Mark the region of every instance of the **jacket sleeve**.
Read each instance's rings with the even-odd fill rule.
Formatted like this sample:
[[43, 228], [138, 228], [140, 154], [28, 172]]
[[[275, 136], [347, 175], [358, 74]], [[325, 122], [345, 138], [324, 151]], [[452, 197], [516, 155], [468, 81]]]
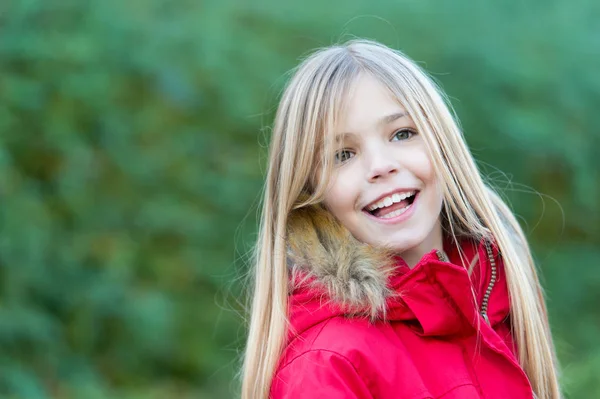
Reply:
[[321, 398], [334, 399], [372, 399], [369, 389], [351, 362], [343, 356], [337, 353], [325, 350], [313, 350], [303, 353], [282, 367], [276, 374], [273, 380], [271, 390], [271, 399], [317, 399]]

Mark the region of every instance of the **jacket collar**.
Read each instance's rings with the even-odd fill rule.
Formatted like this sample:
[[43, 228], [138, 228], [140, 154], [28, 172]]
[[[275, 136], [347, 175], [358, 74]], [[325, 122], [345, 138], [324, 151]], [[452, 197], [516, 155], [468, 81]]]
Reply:
[[[326, 318], [337, 316], [368, 316], [374, 322], [381, 320], [408, 322], [417, 333], [424, 335], [445, 335], [463, 333], [479, 327], [478, 311], [490, 276], [490, 264], [484, 245], [470, 240], [462, 240], [461, 247], [465, 259], [471, 260], [477, 253], [480, 259], [470, 273], [463, 267], [457, 250], [446, 244], [445, 249], [450, 261], [442, 261], [435, 250], [425, 255], [411, 270], [401, 258], [391, 253], [359, 242], [326, 211], [319, 206], [311, 206], [294, 211], [290, 216], [287, 233], [288, 243], [288, 263], [291, 273], [290, 319], [296, 334]], [[497, 281], [489, 301], [488, 314], [492, 326], [504, 320], [508, 315], [509, 303], [503, 267], [499, 267]], [[499, 254], [495, 246], [493, 253], [497, 266], [501, 265]]]

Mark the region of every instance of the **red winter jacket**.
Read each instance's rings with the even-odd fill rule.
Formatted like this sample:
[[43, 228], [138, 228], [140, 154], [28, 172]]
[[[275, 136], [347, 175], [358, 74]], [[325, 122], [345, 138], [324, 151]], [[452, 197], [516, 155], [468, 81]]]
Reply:
[[[450, 262], [440, 261], [441, 252], [431, 251], [412, 270], [400, 259], [396, 259], [392, 270], [378, 269], [376, 262], [381, 262], [373, 250], [352, 241], [342, 229], [315, 233], [312, 227], [320, 221], [300, 219], [300, 227], [291, 230], [291, 264], [300, 271], [294, 275], [289, 307], [290, 327], [286, 346], [271, 385], [271, 399], [360, 398], [394, 399], [457, 398], [516, 399], [533, 397], [531, 386], [515, 355], [515, 348], [510, 332], [509, 299], [502, 262], [495, 248], [481, 244], [477, 246], [467, 241], [461, 246], [468, 264], [478, 254], [471, 277], [462, 264], [457, 251], [445, 246]], [[386, 308], [385, 321], [381, 314], [374, 322], [367, 317], [354, 316], [356, 308], [382, 305]], [[481, 314], [486, 302], [489, 325]], [[486, 301], [486, 291], [490, 288], [491, 293]]]

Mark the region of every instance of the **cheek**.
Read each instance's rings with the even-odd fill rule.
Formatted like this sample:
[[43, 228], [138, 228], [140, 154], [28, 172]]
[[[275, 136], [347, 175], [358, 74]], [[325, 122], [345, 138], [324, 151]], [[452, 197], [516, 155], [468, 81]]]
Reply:
[[345, 174], [340, 172], [334, 174], [331, 178], [329, 186], [325, 195], [324, 204], [331, 213], [340, 219], [343, 219], [343, 215], [345, 212], [353, 209], [355, 201], [352, 187], [354, 186]]
[[439, 183], [439, 179], [436, 174], [432, 164], [428, 156], [424, 150], [420, 151], [416, 151], [414, 155], [411, 167], [413, 174], [423, 183], [426, 188], [430, 189], [431, 196], [428, 196], [430, 199], [431, 206], [437, 208], [441, 203], [443, 199], [443, 194], [441, 186]]
[[434, 170], [433, 166], [427, 154], [424, 149], [420, 149], [413, 152], [410, 163], [409, 167], [414, 175], [425, 184], [435, 184], [437, 179]]

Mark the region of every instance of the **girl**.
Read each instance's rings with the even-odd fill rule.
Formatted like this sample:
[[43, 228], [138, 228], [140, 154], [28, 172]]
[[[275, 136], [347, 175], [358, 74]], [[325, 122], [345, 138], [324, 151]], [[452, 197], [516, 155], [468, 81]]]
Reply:
[[513, 214], [500, 198], [484, 183], [443, 95], [430, 78], [403, 54], [371, 41], [355, 41], [317, 51], [300, 65], [283, 94], [275, 120], [256, 256], [255, 280], [248, 340], [243, 371], [242, 399], [291, 398], [445, 398], [560, 398], [555, 355], [542, 292], [527, 241]]

